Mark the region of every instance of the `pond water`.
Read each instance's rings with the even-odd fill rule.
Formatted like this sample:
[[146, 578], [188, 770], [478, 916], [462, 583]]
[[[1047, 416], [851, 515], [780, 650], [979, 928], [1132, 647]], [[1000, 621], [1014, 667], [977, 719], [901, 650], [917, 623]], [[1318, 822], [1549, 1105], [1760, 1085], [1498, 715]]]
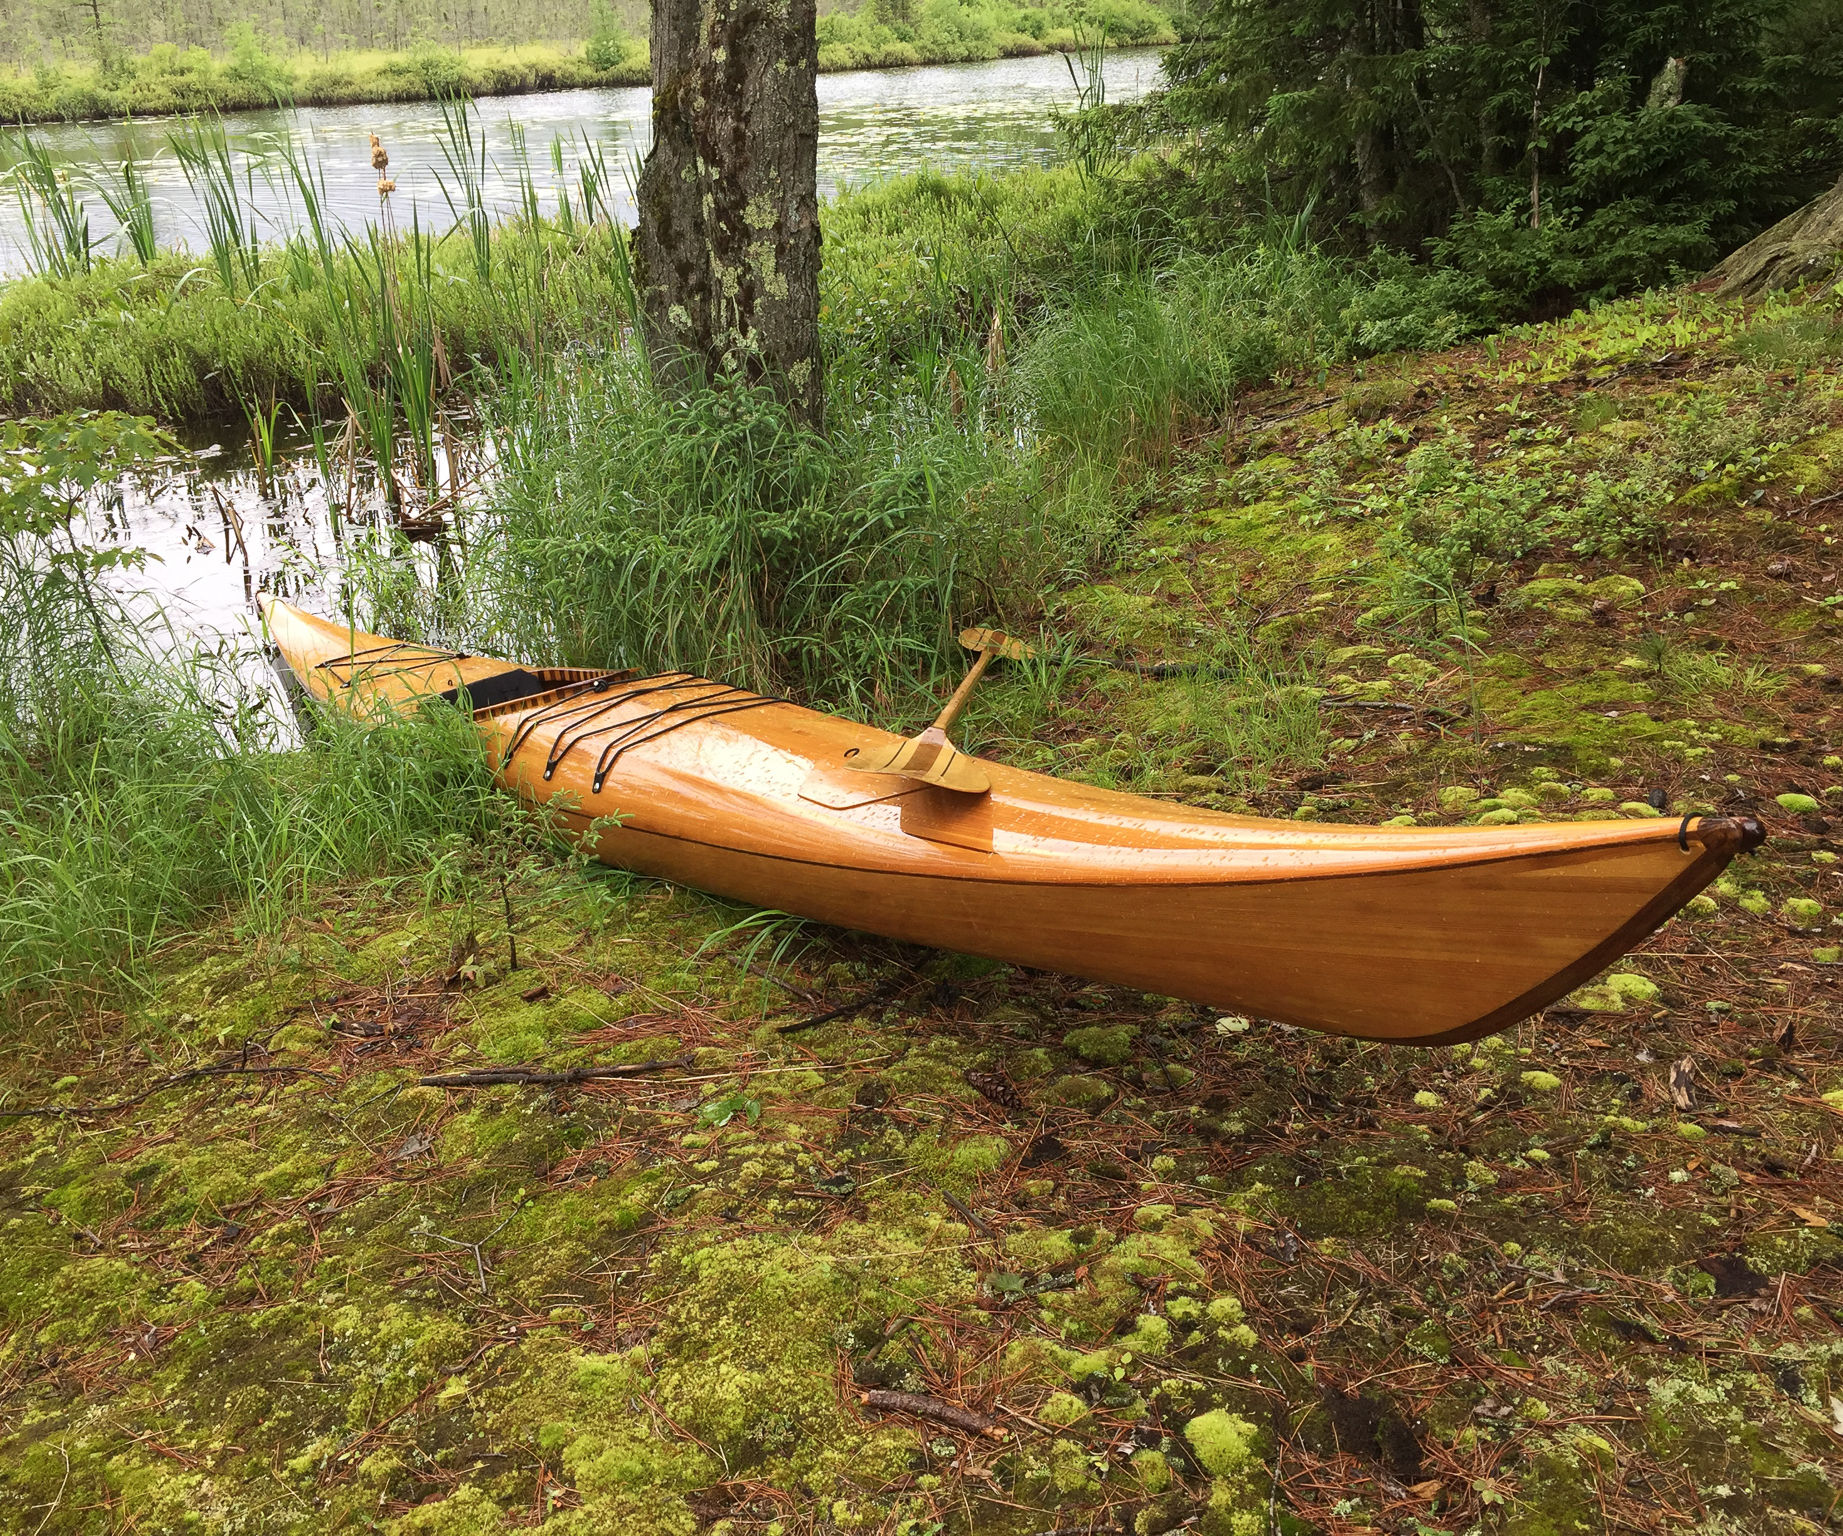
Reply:
[[[1054, 55], [975, 64], [822, 75], [818, 82], [820, 120], [819, 173], [822, 197], [848, 186], [925, 167], [1002, 169], [1048, 161], [1056, 150], [1050, 111], [1076, 102], [1068, 60]], [[443, 193], [443, 117], [436, 103], [418, 102], [234, 114], [223, 119], [231, 146], [259, 156], [289, 134], [320, 160], [331, 213], [350, 228], [360, 228], [379, 211], [368, 137], [375, 132], [389, 153], [396, 218], [406, 225], [413, 206], [424, 227], [445, 228], [454, 221]], [[641, 87], [531, 94], [487, 99], [477, 105], [489, 159], [486, 192], [489, 203], [507, 215], [519, 208], [522, 164], [546, 209], [554, 209], [558, 186], [574, 187], [585, 143], [598, 146], [614, 178], [610, 199], [615, 215], [632, 223], [631, 170], [650, 145], [650, 91]], [[92, 235], [105, 251], [115, 248], [116, 226], [95, 184], [125, 158], [141, 164], [150, 186], [160, 245], [206, 249], [200, 207], [167, 140], [170, 121], [47, 125], [30, 131], [85, 191]], [[257, 162], [249, 167], [248, 198], [268, 236], [279, 237], [292, 229], [297, 208], [281, 175]], [[1108, 101], [1130, 100], [1149, 90], [1159, 77], [1159, 51], [1135, 49], [1107, 54], [1102, 72]], [[30, 270], [31, 258], [18, 200], [10, 191], [0, 202], [0, 277]], [[17, 138], [0, 132], [0, 169], [17, 162]]]

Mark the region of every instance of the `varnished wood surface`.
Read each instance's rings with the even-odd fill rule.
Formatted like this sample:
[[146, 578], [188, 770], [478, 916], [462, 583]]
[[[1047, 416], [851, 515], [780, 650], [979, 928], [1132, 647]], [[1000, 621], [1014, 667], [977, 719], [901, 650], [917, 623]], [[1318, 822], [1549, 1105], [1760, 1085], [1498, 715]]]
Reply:
[[[625, 750], [594, 788], [598, 738], [556, 752], [581, 717], [629, 730], [658, 710], [711, 695], [703, 679], [676, 680], [612, 709], [571, 689], [595, 674], [529, 669], [565, 689], [475, 712], [500, 780], [565, 818], [605, 861], [752, 903], [896, 938], [1134, 986], [1334, 1033], [1426, 1044], [1460, 1040], [1499, 1029], [1564, 994], [1647, 934], [1717, 875], [1754, 832], [1728, 819], [1419, 829], [1310, 824], [1230, 816], [1090, 787], [981, 760], [993, 786], [988, 797], [896, 784], [843, 769], [852, 756], [888, 753], [899, 736], [785, 703], [767, 702], [691, 722]], [[264, 612], [277, 645], [307, 690], [366, 716], [508, 671], [511, 663], [382, 649], [392, 643], [269, 601]], [[352, 652], [392, 657], [388, 670], [351, 663]], [[845, 791], [851, 780], [868, 782], [872, 800]]]

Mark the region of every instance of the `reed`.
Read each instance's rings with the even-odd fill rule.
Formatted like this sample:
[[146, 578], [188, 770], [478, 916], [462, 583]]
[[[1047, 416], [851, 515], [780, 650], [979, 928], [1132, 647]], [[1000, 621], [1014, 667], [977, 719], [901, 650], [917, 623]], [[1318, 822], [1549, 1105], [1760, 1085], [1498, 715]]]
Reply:
[[605, 146], [579, 129], [576, 162], [578, 201], [584, 219], [591, 224], [611, 224], [616, 216], [608, 200], [613, 184], [607, 163]]
[[[419, 485], [432, 489], [435, 483], [435, 434], [443, 356], [434, 315], [434, 243], [422, 233], [414, 216], [411, 230], [400, 248], [383, 250], [378, 257], [380, 276], [389, 284], [388, 301], [380, 310], [380, 353], [410, 440], [413, 471]], [[409, 259], [406, 278], [404, 257]]]
[[517, 218], [528, 231], [537, 231], [543, 222], [541, 203], [531, 163], [527, 135], [523, 125], [515, 121], [508, 124], [517, 181], [518, 211]]
[[249, 424], [249, 439], [260, 491], [264, 498], [270, 497], [276, 460], [276, 431], [280, 407], [272, 396], [265, 405], [254, 402], [246, 403], [244, 410]]
[[448, 177], [437, 171], [437, 181], [454, 221], [454, 228], [463, 231], [472, 256], [474, 275], [478, 283], [490, 287], [493, 275], [493, 224], [484, 197], [490, 163], [484, 131], [478, 128], [476, 109], [468, 98], [446, 96], [441, 99], [442, 132], [437, 142], [448, 170]]
[[11, 150], [14, 161], [11, 175], [35, 269], [64, 279], [89, 271], [95, 243], [91, 236], [88, 210], [68, 170], [60, 168], [41, 141], [23, 130]]
[[216, 271], [227, 294], [252, 293], [260, 284], [262, 255], [257, 220], [246, 199], [254, 173], [251, 156], [245, 154], [240, 190], [238, 170], [221, 118], [192, 118], [169, 134], [169, 143], [205, 216], [207, 239]]
[[553, 136], [550, 146], [550, 156], [557, 199], [556, 228], [567, 238], [573, 237], [577, 229], [577, 221], [572, 201], [564, 154], [564, 139], [560, 136]]
[[1070, 159], [1086, 182], [1105, 181], [1124, 167], [1127, 158], [1118, 131], [1099, 111], [1106, 103], [1104, 66], [1109, 30], [1105, 21], [1092, 33], [1078, 21], [1075, 26], [1076, 47], [1063, 57], [1075, 95], [1072, 112], [1053, 114], [1053, 120], [1067, 147]]
[[108, 167], [111, 178], [98, 182], [98, 191], [117, 223], [119, 238], [144, 269], [153, 262], [157, 254], [155, 224], [150, 187], [140, 163], [131, 155]]

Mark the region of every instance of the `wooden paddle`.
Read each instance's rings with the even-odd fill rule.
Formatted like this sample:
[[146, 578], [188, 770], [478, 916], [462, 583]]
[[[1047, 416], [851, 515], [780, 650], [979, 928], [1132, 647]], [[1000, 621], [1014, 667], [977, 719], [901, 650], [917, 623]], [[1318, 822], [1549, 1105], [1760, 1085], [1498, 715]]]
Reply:
[[947, 734], [982, 675], [994, 658], [1022, 659], [1035, 654], [1024, 644], [998, 631], [971, 627], [959, 633], [960, 644], [978, 653], [974, 664], [930, 726], [919, 735], [899, 744], [891, 752], [848, 759], [844, 766], [862, 772], [893, 775], [967, 794], [980, 794], [990, 791], [990, 779], [982, 768], [953, 745]]

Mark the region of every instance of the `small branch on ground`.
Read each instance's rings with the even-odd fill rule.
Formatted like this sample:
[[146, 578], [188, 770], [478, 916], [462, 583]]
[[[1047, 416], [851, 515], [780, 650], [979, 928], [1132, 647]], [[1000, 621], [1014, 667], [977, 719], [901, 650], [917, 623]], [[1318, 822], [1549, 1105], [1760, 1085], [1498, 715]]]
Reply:
[[885, 1412], [900, 1413], [933, 1420], [970, 1433], [1000, 1438], [1006, 1433], [990, 1416], [927, 1395], [888, 1390], [873, 1390], [860, 1393], [860, 1401], [864, 1406]]
[[630, 1077], [679, 1068], [690, 1064], [696, 1053], [688, 1052], [670, 1058], [640, 1063], [544, 1070], [540, 1069], [497, 1068], [455, 1073], [429, 1075], [418, 1078], [418, 1085], [449, 1088], [467, 1088], [503, 1085], [568, 1085], [594, 1080]]
[[898, 978], [885, 984], [863, 998], [847, 1003], [815, 1016], [778, 1026], [777, 1032], [784, 1035], [820, 1026], [848, 1015], [857, 1013], [891, 999], [901, 991], [906, 983], [906, 978]]
[[241, 1075], [295, 1075], [315, 1077], [331, 1084], [337, 1080], [332, 1074], [312, 1068], [288, 1065], [249, 1066], [234, 1062], [219, 1064], [176, 1074], [138, 1094], [109, 1104], [64, 1106], [41, 1106], [0, 1110], [0, 1118], [13, 1118], [43, 1116], [88, 1116], [105, 1115], [141, 1104], [155, 1094], [191, 1081], [211, 1077]]
[[974, 1212], [966, 1202], [951, 1193], [943, 1191], [942, 1195], [946, 1203], [975, 1230], [985, 1236], [991, 1236], [994, 1230], [991, 1224]]

